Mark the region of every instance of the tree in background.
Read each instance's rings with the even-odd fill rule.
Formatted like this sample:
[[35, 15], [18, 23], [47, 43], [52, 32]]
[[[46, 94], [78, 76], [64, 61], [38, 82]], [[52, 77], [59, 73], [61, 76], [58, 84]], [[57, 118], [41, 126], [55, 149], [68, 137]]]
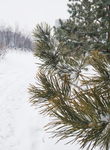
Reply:
[[[59, 141], [67, 138], [72, 143], [76, 141], [81, 144], [81, 148], [93, 149], [98, 146], [101, 149], [109, 150], [110, 148], [110, 84], [110, 65], [107, 57], [102, 51], [106, 48], [106, 53], [109, 54], [109, 19], [107, 14], [101, 18], [102, 14], [98, 11], [102, 11], [108, 12], [108, 4], [106, 8], [100, 6], [102, 6], [110, 3], [105, 1], [92, 1], [94, 2], [83, 0], [82, 1], [76, 0], [78, 1], [73, 1], [74, 3], [68, 5], [71, 9], [70, 13], [72, 14], [65, 24], [60, 20], [61, 26], [57, 29], [55, 29], [55, 33], [52, 37], [51, 30], [52, 30], [48, 24], [43, 24], [37, 25], [33, 32], [36, 44], [34, 53], [35, 57], [40, 58], [41, 62], [39, 65], [39, 71], [36, 76], [36, 85], [30, 85], [29, 90], [31, 96], [30, 101], [35, 107], [40, 109], [40, 111], [43, 115], [47, 115], [51, 118], [49, 123], [46, 125], [46, 129], [51, 131], [53, 137], [59, 137]], [[93, 74], [89, 76], [83, 72], [90, 66], [93, 68], [94, 72]], [[105, 23], [106, 27], [103, 31], [104, 22], [100, 23], [105, 19]], [[100, 15], [99, 20], [95, 20], [97, 15]], [[90, 19], [90, 17], [95, 17], [94, 21]], [[85, 18], [89, 18], [88, 22]], [[85, 11], [82, 9], [85, 8]], [[79, 17], [79, 21], [77, 20]]]
[[[19, 48], [27, 50], [32, 50], [33, 48], [33, 42], [29, 33], [27, 34], [22, 31], [19, 29], [19, 25], [17, 24], [16, 23], [15, 30], [14, 32], [13, 30], [10, 26], [6, 27], [4, 26], [6, 25], [1, 25], [0, 28], [0, 43], [1, 47], [4, 47], [4, 48], [8, 47], [15, 48]], [[0, 47], [0, 49], [1, 51], [2, 49]]]
[[92, 50], [97, 49], [100, 51], [104, 51], [104, 52], [109, 54], [110, 52], [110, 1], [108, 0], [69, 0], [70, 2], [68, 5], [69, 9], [68, 11], [70, 14], [70, 18], [64, 24], [60, 19], [60, 23], [61, 25], [58, 29], [54, 29], [56, 30], [56, 36], [59, 41], [63, 41], [64, 46], [67, 45], [69, 45], [70, 53], [74, 51], [78, 53], [84, 53], [89, 52]]

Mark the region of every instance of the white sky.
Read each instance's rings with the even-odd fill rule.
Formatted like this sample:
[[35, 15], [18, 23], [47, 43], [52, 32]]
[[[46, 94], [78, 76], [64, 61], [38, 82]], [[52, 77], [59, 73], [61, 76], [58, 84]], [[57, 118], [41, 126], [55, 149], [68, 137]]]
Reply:
[[69, 17], [69, 13], [67, 12], [68, 8], [67, 6], [68, 0], [0, 0], [0, 23], [4, 23], [10, 25], [11, 27], [15, 27], [15, 23], [17, 22], [21, 28], [26, 28], [31, 31], [35, 27], [37, 23], [45, 22], [49, 24], [52, 28], [53, 25], [55, 25], [55, 20], [60, 18], [65, 19], [66, 19]]

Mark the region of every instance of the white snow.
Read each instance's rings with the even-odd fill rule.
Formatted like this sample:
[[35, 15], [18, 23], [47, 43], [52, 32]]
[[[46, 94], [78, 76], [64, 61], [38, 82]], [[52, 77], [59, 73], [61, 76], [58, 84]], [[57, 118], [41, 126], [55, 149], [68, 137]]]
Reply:
[[48, 122], [48, 118], [43, 118], [38, 112], [35, 108], [30, 106], [29, 99], [30, 96], [28, 92], [28, 88], [30, 83], [33, 84], [35, 83], [35, 76], [37, 72], [38, 68], [37, 69], [36, 61], [38, 64], [39, 60], [35, 58], [31, 52], [16, 51], [12, 50], [14, 51], [8, 51], [8, 52], [4, 58], [0, 60], [0, 150], [62, 150], [78, 150], [80, 146], [75, 144], [71, 145], [72, 144], [66, 145], [64, 144], [69, 140], [63, 141], [61, 141], [57, 144], [54, 143], [59, 139], [53, 139], [49, 138], [50, 134], [45, 132], [44, 127]]
[[50, 134], [45, 132], [44, 128], [43, 128], [48, 122], [48, 118], [43, 118], [34, 107], [31, 107], [29, 101], [29, 95], [27, 87], [28, 88], [30, 83], [34, 84], [35, 80], [35, 76], [37, 71], [37, 66], [35, 63], [40, 61], [36, 59], [35, 59], [32, 53], [32, 52], [10, 51], [8, 51], [8, 52], [4, 58], [0, 60], [0, 150], [57, 150], [61, 149], [66, 150], [74, 150], [72, 149], [78, 150], [80, 146], [72, 145], [64, 145], [66, 141], [62, 141], [57, 144], [54, 143], [58, 140], [56, 138], [54, 139], [49, 138]]

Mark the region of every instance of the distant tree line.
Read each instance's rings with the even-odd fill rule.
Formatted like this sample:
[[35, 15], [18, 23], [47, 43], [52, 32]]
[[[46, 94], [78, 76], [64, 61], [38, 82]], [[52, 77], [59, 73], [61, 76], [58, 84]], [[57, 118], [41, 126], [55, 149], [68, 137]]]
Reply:
[[33, 44], [30, 34], [26, 33], [25, 33], [19, 29], [19, 25], [17, 25], [15, 26], [15, 30], [13, 30], [10, 26], [6, 27], [2, 25], [0, 27], [0, 49], [4, 48], [2, 47], [15, 48], [21, 48], [23, 51], [23, 49], [26, 50], [32, 50]]

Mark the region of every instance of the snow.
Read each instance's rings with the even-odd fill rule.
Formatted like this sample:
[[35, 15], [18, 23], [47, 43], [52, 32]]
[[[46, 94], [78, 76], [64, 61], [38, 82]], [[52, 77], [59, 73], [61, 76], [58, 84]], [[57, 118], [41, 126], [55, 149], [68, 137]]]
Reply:
[[0, 150], [61, 150], [59, 149], [68, 150], [78, 150], [80, 146], [75, 144], [71, 145], [72, 144], [65, 145], [65, 143], [69, 141], [68, 140], [64, 141], [61, 141], [57, 144], [55, 144], [58, 139], [56, 138], [53, 139], [49, 138], [50, 134], [45, 132], [44, 125], [48, 124], [48, 118], [43, 118], [33, 106], [32, 108], [29, 102], [29, 98], [30, 96], [28, 92], [28, 88], [30, 83], [33, 84], [35, 83], [35, 76], [37, 72], [38, 68], [36, 64], [34, 63], [39, 63], [39, 60], [34, 57], [32, 53], [33, 52], [25, 52], [17, 50], [8, 50], [8, 51], [4, 58], [0, 60]]

